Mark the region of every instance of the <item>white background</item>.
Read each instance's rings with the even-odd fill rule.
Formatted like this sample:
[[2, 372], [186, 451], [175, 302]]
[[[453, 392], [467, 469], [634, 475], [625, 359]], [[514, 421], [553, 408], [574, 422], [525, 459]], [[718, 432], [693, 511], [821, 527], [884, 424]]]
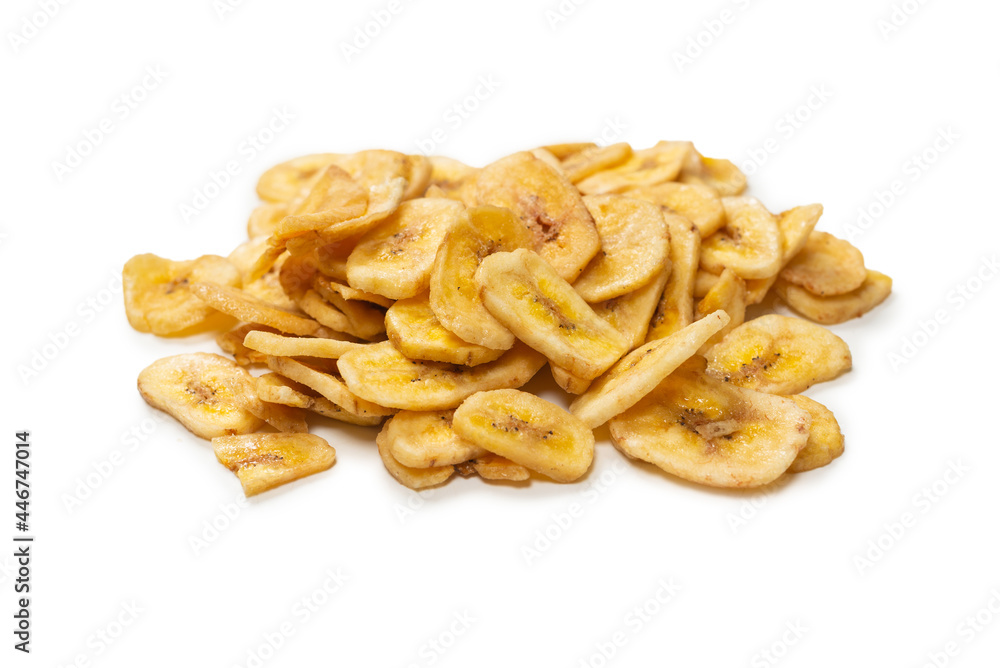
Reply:
[[[922, 666], [954, 640], [949, 666], [982, 667], [1000, 654], [1000, 613], [973, 632], [964, 620], [991, 603], [1000, 612], [996, 408], [997, 282], [985, 263], [1000, 247], [996, 210], [998, 5], [982, 1], [906, 3], [912, 14], [887, 36], [878, 28], [893, 12], [892, 2], [585, 2], [552, 26], [556, 3], [409, 0], [349, 63], [342, 49], [387, 1], [344, 3], [249, 1], [220, 17], [211, 2], [69, 2], [33, 35], [34, 1], [15, 0], [3, 8], [0, 257], [4, 295], [3, 439], [27, 427], [33, 438], [33, 653], [12, 651], [13, 447], [0, 460], [3, 665], [244, 665], [283, 624], [293, 632], [261, 665], [831, 666], [868, 665]], [[763, 496], [698, 488], [622, 459], [600, 430], [595, 469], [580, 485], [534, 482], [526, 488], [455, 479], [432, 495], [411, 494], [384, 473], [369, 429], [318, 427], [339, 451], [334, 469], [244, 503], [236, 478], [215, 461], [210, 448], [169, 419], [157, 424], [134, 388], [138, 371], [161, 355], [216, 348], [210, 339], [164, 340], [129, 329], [115, 279], [128, 256], [146, 251], [177, 259], [227, 252], [243, 240], [257, 175], [272, 164], [305, 153], [382, 147], [411, 152], [439, 126], [448, 136], [435, 150], [479, 166], [517, 149], [558, 141], [594, 139], [610, 127], [638, 148], [662, 139], [693, 139], [703, 153], [745, 162], [770, 139], [773, 152], [751, 177], [752, 191], [774, 211], [818, 200], [827, 208], [819, 227], [842, 236], [896, 179], [906, 190], [854, 238], [869, 265], [895, 278], [894, 295], [874, 313], [834, 328], [852, 347], [855, 370], [808, 393], [834, 410], [847, 437], [847, 454], [827, 468], [797, 476]], [[179, 212], [228, 160], [239, 160], [242, 171], [187, 223]], [[60, 181], [54, 167], [106, 117], [114, 129]], [[240, 145], [267, 125], [274, 109], [286, 109], [295, 119], [249, 161]], [[307, 618], [296, 605], [338, 571], [349, 579]], [[498, 85], [457, 128], [445, 115], [491, 77]], [[166, 75], [124, 119], [116, 99], [142, 84], [148, 67]], [[19, 372], [52, 340], [66, 343], [30, 378]], [[531, 563], [524, 553], [545, 530], [558, 537]], [[781, 119], [824, 92], [796, 129]], [[680, 68], [674, 56], [700, 37], [704, 48]], [[655, 602], [661, 579], [680, 588], [667, 604]], [[583, 510], [564, 531], [554, 522], [574, 504]], [[930, 337], [918, 333], [937, 311], [946, 321]], [[714, 37], [704, 26], [725, 10], [729, 23]], [[936, 159], [925, 171], [906, 163], [926, 150]], [[922, 497], [953, 465], [964, 473]], [[456, 637], [448, 635], [457, 615], [475, 620]], [[908, 513], [914, 520], [896, 537], [884, 534]], [[958, 136], [936, 153], [934, 138], [949, 130]], [[905, 363], [891, 361], [917, 335]], [[645, 604], [652, 612], [644, 622], [630, 610]], [[206, 525], [230, 525], [211, 541]], [[783, 657], [771, 663], [759, 653], [770, 647]], [[33, 34], [15, 47], [10, 34]], [[968, 300], [955, 290], [979, 288]], [[192, 536], [209, 544], [196, 553]]]

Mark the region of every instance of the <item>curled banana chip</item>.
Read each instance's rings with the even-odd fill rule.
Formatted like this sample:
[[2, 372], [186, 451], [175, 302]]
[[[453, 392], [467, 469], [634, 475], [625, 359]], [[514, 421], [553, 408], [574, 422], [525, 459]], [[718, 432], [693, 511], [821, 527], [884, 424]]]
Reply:
[[626, 191], [625, 195], [648, 201], [667, 208], [687, 218], [696, 225], [702, 238], [707, 238], [725, 225], [725, 211], [720, 197], [714, 189], [706, 185], [671, 182], [666, 182], [657, 185], [640, 187]]
[[164, 335], [177, 334], [205, 323], [215, 312], [211, 306], [207, 305], [191, 291], [192, 284], [202, 281], [212, 281], [224, 286], [235, 288], [241, 285], [240, 271], [227, 259], [213, 255], [205, 255], [195, 260], [178, 262], [159, 257], [153, 254], [136, 255], [126, 263], [122, 271], [123, 289], [126, 314], [130, 325], [138, 331]]
[[554, 269], [537, 254], [524, 249], [506, 253], [496, 253], [484, 259], [476, 273], [476, 281], [480, 288], [483, 302], [492, 315], [520, 339], [543, 354], [555, 364], [584, 379], [595, 378], [616, 362], [627, 349], [627, 342], [621, 334], [596, 314], [567, 282], [558, 276]]
[[419, 155], [410, 155], [388, 150], [375, 149], [361, 151], [353, 154], [337, 157], [335, 163], [350, 174], [357, 182], [370, 187], [394, 179], [403, 179], [407, 184], [403, 194], [403, 201], [421, 196], [430, 183], [432, 168], [431, 164], [426, 157]]
[[703, 343], [698, 352], [703, 354], [724, 338], [727, 333], [744, 323], [747, 297], [745, 282], [730, 270], [726, 269], [702, 300], [700, 300], [696, 308], [696, 318], [700, 319], [720, 310], [724, 311], [728, 316], [728, 322]]
[[309, 189], [325, 168], [341, 157], [336, 154], [324, 153], [299, 157], [279, 164], [267, 170], [260, 178], [257, 185], [257, 193], [260, 198], [268, 202], [279, 203], [284, 203], [295, 199], [305, 190]]
[[190, 285], [191, 292], [199, 299], [212, 308], [232, 316], [244, 322], [267, 326], [286, 333], [302, 335], [314, 335], [320, 333], [322, 328], [318, 322], [303, 317], [272, 305], [235, 288], [208, 282], [201, 282]]
[[308, 234], [301, 237], [304, 241], [314, 241], [317, 246], [329, 245], [349, 239], [358, 238], [366, 233], [397, 211], [406, 191], [406, 181], [400, 177], [370, 186], [368, 194], [368, 205], [364, 215], [329, 225], [318, 232]]
[[786, 471], [807, 443], [811, 417], [791, 400], [726, 383], [704, 374], [704, 358], [694, 357], [676, 370], [639, 403], [610, 421], [610, 431], [613, 444], [627, 456], [649, 462], [674, 475], [693, 482], [718, 487], [756, 487], [772, 482]]
[[598, 302], [620, 296], [633, 291], [650, 282], [667, 265], [669, 250], [669, 233], [660, 207], [645, 201], [616, 195], [599, 195], [584, 197], [584, 203], [593, 217], [600, 237], [602, 250], [589, 264], [572, 286], [587, 302]]
[[861, 252], [850, 243], [825, 232], [813, 231], [809, 236], [802, 250], [791, 259], [781, 272], [780, 277], [788, 283], [802, 287], [816, 295], [823, 296], [844, 294], [858, 289], [866, 280], [867, 274]]
[[269, 373], [258, 376], [256, 389], [258, 396], [264, 401], [307, 410], [316, 414], [343, 422], [361, 426], [375, 426], [381, 424], [385, 416], [379, 415], [358, 415], [345, 410], [308, 387], [275, 373]]
[[345, 383], [333, 375], [319, 371], [290, 358], [268, 356], [266, 363], [269, 368], [279, 374], [308, 387], [351, 414], [361, 417], [379, 417], [394, 414], [396, 411], [365, 399], [354, 394]]
[[688, 325], [694, 320], [694, 294], [695, 282], [699, 267], [701, 236], [696, 226], [680, 215], [666, 214], [665, 218], [670, 234], [670, 257], [672, 269], [670, 275], [654, 313], [646, 335], [647, 341], [666, 337]]
[[497, 360], [504, 352], [466, 342], [442, 326], [431, 308], [426, 295], [397, 301], [385, 314], [385, 328], [389, 339], [397, 349], [409, 358], [469, 366], [475, 366]]
[[630, 145], [624, 142], [601, 147], [597, 146], [589, 147], [561, 159], [555, 156], [557, 160], [561, 160], [560, 166], [567, 178], [573, 183], [577, 183], [594, 174], [621, 164], [632, 156], [632, 150]]
[[236, 474], [247, 497], [261, 493], [293, 481], [332, 468], [336, 455], [335, 449], [319, 436], [308, 434], [260, 433], [255, 434], [232, 436], [223, 436], [212, 439], [213, 448], [219, 462]]
[[630, 189], [673, 181], [677, 178], [693, 146], [688, 142], [661, 141], [653, 147], [633, 152], [631, 157], [615, 167], [598, 172], [580, 181], [577, 185], [581, 193], [587, 195], [611, 193], [620, 193]]
[[163, 358], [146, 367], [138, 376], [138, 390], [148, 404], [171, 415], [196, 436], [207, 439], [230, 434], [245, 434], [260, 428], [265, 423], [242, 406], [233, 389], [243, 379], [252, 379], [247, 371], [233, 361], [216, 354], [202, 353], [190, 353]]
[[394, 459], [403, 465], [412, 468], [428, 468], [459, 464], [484, 455], [486, 451], [482, 448], [466, 441], [456, 434], [452, 428], [453, 411], [416, 412], [408, 411], [401, 411], [391, 418], [385, 426], [385, 437], [389, 444], [390, 451]]
[[825, 466], [844, 453], [844, 438], [834, 414], [822, 404], [802, 395], [794, 395], [789, 397], [799, 408], [808, 412], [811, 416], [811, 424], [807, 443], [790, 466], [789, 472], [798, 473]]
[[394, 458], [391, 451], [392, 441], [388, 432], [391, 421], [390, 419], [375, 438], [379, 454], [387, 471], [401, 484], [411, 489], [417, 490], [440, 485], [447, 481], [455, 473], [455, 467], [451, 465], [426, 468], [416, 468], [404, 466]]
[[892, 279], [884, 274], [873, 270], [867, 270], [865, 282], [854, 291], [840, 295], [818, 296], [803, 288], [788, 283], [780, 278], [774, 283], [774, 290], [783, 301], [794, 310], [813, 321], [822, 324], [837, 324], [863, 315], [884, 301], [891, 293]]
[[580, 395], [587, 391], [594, 380], [581, 378], [560, 367], [550, 364], [550, 368], [553, 379], [557, 385], [569, 394]]
[[541, 147], [553, 155], [561, 161], [565, 160], [573, 155], [585, 150], [597, 148], [597, 144], [590, 142], [574, 142], [570, 143], [565, 143], [548, 145]]
[[708, 352], [708, 373], [726, 382], [773, 394], [798, 394], [814, 384], [835, 378], [850, 369], [852, 362], [850, 350], [842, 339], [826, 329], [802, 319], [775, 314], [769, 314], [749, 321], [736, 328]]
[[723, 228], [704, 240], [701, 249], [701, 266], [710, 272], [720, 274], [727, 266], [743, 279], [770, 277], [777, 273], [781, 266], [782, 255], [781, 237], [776, 219], [757, 199], [748, 197], [723, 197], [727, 221]]
[[532, 394], [511, 389], [475, 393], [464, 401], [454, 413], [453, 428], [458, 435], [487, 450], [559, 482], [570, 482], [579, 478], [589, 470], [594, 457], [594, 437], [592, 431], [580, 420], [556, 405]]

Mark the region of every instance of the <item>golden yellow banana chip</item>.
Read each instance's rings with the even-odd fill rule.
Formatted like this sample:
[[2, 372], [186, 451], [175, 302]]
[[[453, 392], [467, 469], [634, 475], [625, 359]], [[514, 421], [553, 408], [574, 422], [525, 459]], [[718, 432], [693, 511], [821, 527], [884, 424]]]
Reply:
[[670, 257], [672, 270], [659, 302], [653, 315], [646, 337], [647, 341], [666, 337], [688, 325], [694, 320], [694, 294], [695, 282], [699, 266], [701, 236], [696, 226], [684, 217], [667, 213], [665, 217], [670, 234]]
[[426, 157], [419, 155], [409, 155], [387, 150], [376, 149], [362, 151], [344, 156], [338, 156], [335, 163], [350, 174], [356, 181], [368, 187], [375, 186], [389, 180], [403, 178], [407, 184], [403, 194], [403, 201], [420, 197], [430, 184], [432, 165]]
[[553, 155], [561, 161], [565, 160], [573, 155], [585, 150], [597, 148], [597, 144], [590, 142], [577, 142], [573, 143], [567, 143], [548, 145], [541, 147]]
[[415, 468], [431, 468], [437, 466], [455, 465], [481, 456], [487, 453], [484, 449], [465, 440], [456, 434], [452, 428], [453, 410], [426, 412], [401, 411], [389, 420], [384, 429], [390, 452], [395, 460], [406, 467]]
[[[409, 358], [469, 366], [475, 366], [496, 360], [502, 355], [503, 351], [488, 348], [467, 342], [443, 327], [436, 317], [426, 294], [420, 296], [397, 301], [385, 314], [385, 328], [389, 339], [397, 349]], [[410, 465], [404, 460], [400, 460], [405, 464]]]
[[256, 434], [233, 436], [221, 436], [211, 440], [218, 461], [236, 474], [247, 497], [261, 493], [293, 481], [332, 468], [336, 455], [335, 449], [319, 436], [308, 434], [261, 433]]
[[364, 214], [358, 217], [331, 224], [319, 231], [302, 236], [305, 241], [314, 239], [317, 247], [337, 243], [348, 239], [359, 238], [396, 212], [403, 199], [407, 185], [405, 179], [397, 178], [370, 186], [368, 196], [368, 206]]
[[813, 231], [801, 251], [790, 260], [781, 272], [780, 277], [788, 283], [802, 287], [816, 295], [827, 296], [844, 294], [858, 289], [866, 280], [867, 274], [861, 252], [850, 243], [825, 232]]
[[[823, 205], [813, 204], [794, 208], [784, 212], [778, 216], [778, 225], [782, 243], [782, 268], [802, 250], [823, 212]], [[765, 278], [747, 280], [747, 304], [758, 304], [763, 300], [777, 278], [778, 274]]]
[[[316, 275], [313, 279], [313, 288], [328, 301], [332, 301], [335, 295], [344, 300], [365, 302], [386, 308], [391, 306], [395, 301], [382, 296], [356, 289], [323, 275]], [[346, 256], [345, 258], [345, 278], [346, 276]]]
[[702, 238], [707, 238], [725, 225], [725, 211], [720, 197], [714, 188], [705, 185], [674, 182], [666, 182], [659, 184], [631, 189], [623, 193], [627, 196], [645, 200], [664, 207], [687, 218], [696, 225]]
[[728, 316], [728, 322], [703, 343], [698, 352], [703, 354], [724, 338], [727, 333], [742, 324], [745, 318], [746, 302], [746, 287], [745, 282], [730, 270], [726, 269], [706, 295], [696, 306], [696, 319], [700, 319], [720, 310], [724, 311]]
[[777, 273], [781, 266], [782, 257], [781, 238], [776, 218], [755, 198], [745, 197], [725, 197], [723, 201], [727, 220], [725, 226], [703, 241], [701, 249], [701, 266], [710, 272], [721, 274], [725, 268], [730, 268], [743, 279], [766, 278]]
[[369, 207], [369, 198], [368, 189], [355, 181], [346, 171], [334, 165], [329, 165], [323, 171], [305, 199], [281, 221], [274, 233], [274, 237], [281, 239], [289, 239], [312, 231], [326, 228], [333, 224], [356, 219], [364, 215]]
[[286, 333], [302, 335], [315, 335], [321, 333], [322, 328], [320, 323], [271, 305], [236, 288], [205, 282], [191, 284], [190, 288], [192, 293], [210, 307], [244, 322], [267, 326]]
[[337, 154], [324, 153], [299, 157], [277, 165], [267, 170], [260, 178], [257, 185], [257, 194], [264, 200], [268, 202], [281, 203], [289, 202], [299, 196], [304, 190], [308, 190], [319, 176], [323, 169], [341, 157]]
[[816, 469], [827, 465], [842, 454], [844, 450], [844, 438], [834, 414], [822, 404], [802, 395], [794, 395], [789, 397], [799, 408], [808, 412], [811, 416], [811, 423], [807, 444], [800, 452], [790, 467], [789, 472], [796, 473]]
[[266, 373], [257, 378], [257, 393], [263, 401], [307, 410], [316, 414], [343, 422], [361, 426], [378, 426], [386, 416], [380, 415], [357, 415], [342, 408], [303, 384], [295, 382], [276, 373]]
[[672, 271], [671, 264], [668, 259], [664, 269], [647, 284], [630, 293], [591, 305], [596, 314], [611, 325], [625, 337], [629, 350], [634, 349], [645, 341], [651, 320], [663, 294], [666, 285]]
[[578, 395], [583, 394], [592, 385], [593, 379], [584, 379], [574, 375], [565, 369], [554, 365], [550, 363], [551, 374], [557, 385], [569, 394]]
[[262, 328], [258, 325], [242, 323], [216, 337], [216, 342], [222, 350], [232, 355], [240, 366], [246, 366], [250, 364], [263, 364], [265, 360], [265, 355], [244, 345], [245, 337], [252, 331], [273, 331], [268, 328]]
[[[720, 279], [720, 276], [699, 268], [695, 279], [694, 290], [694, 297], [700, 299], [706, 296]], [[766, 279], [757, 279], [761, 281]]]
[[815, 322], [822, 324], [837, 324], [863, 315], [884, 301], [891, 293], [892, 279], [884, 274], [873, 270], [867, 270], [865, 282], [854, 291], [840, 295], [822, 296], [816, 295], [805, 289], [788, 283], [780, 278], [774, 283], [774, 290], [785, 303], [797, 312]]
[[738, 167], [729, 160], [704, 157], [699, 152], [692, 150], [691, 155], [694, 159], [687, 162], [678, 179], [685, 183], [705, 185], [711, 187], [722, 197], [739, 196], [745, 191], [747, 183], [746, 177]]
[[349, 413], [362, 417], [379, 417], [394, 414], [394, 410], [364, 399], [354, 394], [345, 383], [333, 375], [321, 372], [293, 359], [281, 357], [268, 356], [266, 364], [273, 371], [310, 388]]
[[363, 346], [363, 344], [329, 338], [292, 337], [252, 328], [245, 332], [242, 341], [243, 346], [252, 351], [256, 351], [260, 354], [281, 357], [313, 357], [331, 359], [337, 359], [346, 352]]
[[530, 471], [525, 467], [515, 463], [510, 460], [492, 453], [486, 452], [470, 462], [475, 473], [485, 480], [517, 482], [525, 481], [530, 478]]
[[561, 168], [565, 175], [572, 183], [576, 183], [598, 172], [617, 166], [630, 158], [633, 152], [630, 145], [624, 142], [601, 147], [596, 146], [583, 149], [570, 155], [564, 159], [559, 158], [550, 152], [557, 160], [561, 160]]
[[411, 489], [417, 490], [439, 485], [447, 481], [454, 473], [455, 467], [451, 465], [426, 468], [415, 468], [407, 467], [397, 461], [391, 453], [391, 441], [388, 434], [389, 422], [387, 422], [375, 439], [379, 454], [387, 471], [401, 484]]
[[283, 202], [267, 202], [256, 207], [251, 214], [247, 226], [247, 234], [251, 239], [261, 236], [269, 236], [275, 232], [281, 222], [288, 214], [288, 205]]
[[661, 141], [652, 148], [634, 151], [631, 157], [619, 165], [596, 173], [580, 181], [577, 185], [581, 193], [588, 195], [612, 193], [620, 193], [633, 188], [656, 185], [662, 183], [676, 180], [693, 146], [688, 142]]

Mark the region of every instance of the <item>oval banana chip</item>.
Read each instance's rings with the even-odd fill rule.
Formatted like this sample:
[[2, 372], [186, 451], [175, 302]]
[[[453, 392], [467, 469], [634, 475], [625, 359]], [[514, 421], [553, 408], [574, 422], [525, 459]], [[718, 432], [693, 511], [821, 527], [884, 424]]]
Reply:
[[279, 164], [265, 171], [258, 181], [256, 190], [259, 197], [267, 202], [282, 203], [291, 201], [298, 197], [304, 190], [308, 190], [326, 167], [342, 157], [337, 154], [323, 153], [299, 157]]
[[723, 201], [727, 220], [723, 228], [704, 240], [701, 249], [701, 266], [710, 272], [720, 274], [726, 267], [731, 269], [743, 279], [770, 277], [779, 271], [782, 259], [781, 238], [776, 218], [755, 198], [745, 197], [725, 197]]
[[746, 322], [734, 329], [719, 343], [707, 353], [708, 373], [726, 382], [773, 394], [798, 394], [814, 384], [835, 378], [852, 368], [852, 360], [849, 348], [842, 339], [826, 329], [802, 319], [775, 314], [769, 314]]
[[390, 452], [395, 460], [407, 467], [424, 469], [439, 466], [456, 465], [484, 455], [487, 451], [459, 437], [452, 428], [453, 410], [426, 412], [402, 411], [391, 418], [384, 429]]
[[653, 147], [633, 152], [630, 158], [615, 167], [601, 171], [586, 178], [577, 183], [580, 192], [586, 195], [613, 193], [620, 193], [633, 188], [656, 185], [662, 183], [676, 180], [693, 147], [691, 142], [661, 141]]
[[405, 466], [396, 460], [391, 453], [391, 441], [388, 433], [390, 419], [376, 437], [376, 444], [380, 456], [386, 469], [397, 482], [413, 490], [417, 490], [440, 485], [447, 481], [455, 473], [455, 467], [450, 465], [425, 468], [414, 468]]
[[704, 374], [704, 358], [694, 357], [675, 371], [639, 403], [610, 421], [612, 443], [627, 456], [654, 464], [668, 473], [690, 481], [711, 486], [744, 488], [764, 485], [778, 478], [788, 469], [807, 442], [811, 417], [791, 400], [726, 383]]
[[308, 434], [261, 433], [257, 434], [218, 437], [211, 440], [217, 460], [236, 474], [247, 497], [252, 496], [302, 478], [332, 468], [336, 458], [335, 449], [319, 436]]
[[552, 154], [561, 161], [565, 160], [573, 155], [585, 150], [597, 148], [597, 144], [590, 142], [574, 142], [570, 143], [565, 143], [548, 145], [541, 147]]
[[442, 326], [430, 306], [427, 295], [397, 301], [385, 314], [385, 327], [389, 340], [408, 358], [470, 366], [475, 366], [498, 359], [505, 351], [492, 349], [466, 342]]
[[838, 238], [826, 232], [812, 231], [800, 252], [792, 257], [779, 275], [787, 283], [802, 287], [816, 295], [827, 296], [844, 294], [858, 289], [866, 280], [867, 274], [861, 252], [849, 242]]
[[696, 278], [699, 268], [701, 237], [697, 227], [683, 216], [666, 213], [665, 217], [670, 234], [670, 257], [672, 269], [668, 281], [653, 315], [646, 337], [647, 341], [666, 337], [690, 324], [694, 319], [694, 292]]
[[551, 376], [558, 386], [569, 394], [580, 395], [587, 391], [593, 382], [593, 379], [584, 379], [574, 375], [565, 369], [554, 365], [550, 364]]
[[453, 428], [456, 433], [468, 441], [498, 455], [559, 482], [570, 482], [583, 476], [590, 469], [594, 454], [594, 437], [592, 431], [580, 420], [556, 405], [532, 394], [512, 389], [476, 393], [464, 401], [454, 413]]
[[242, 344], [248, 349], [265, 355], [284, 357], [313, 357], [331, 359], [337, 359], [348, 351], [359, 348], [365, 344], [338, 340], [330, 338], [292, 337], [257, 329], [252, 329], [245, 332]]
[[800, 452], [790, 467], [789, 472], [796, 473], [816, 469], [827, 465], [844, 453], [844, 438], [839, 425], [832, 411], [818, 402], [802, 395], [794, 395], [789, 397], [799, 408], [808, 412], [811, 416], [811, 424], [807, 444]]
[[625, 195], [650, 202], [665, 207], [689, 220], [696, 225], [702, 238], [707, 238], [725, 225], [725, 211], [720, 197], [714, 189], [706, 185], [671, 182], [667, 182], [651, 186], [645, 186], [625, 191]]
[[785, 303], [797, 312], [815, 322], [822, 324], [838, 324], [854, 318], [860, 317], [883, 302], [891, 293], [892, 279], [886, 275], [873, 270], [867, 270], [865, 282], [854, 291], [840, 295], [818, 296], [803, 288], [788, 283], [780, 278], [774, 284], [774, 290]]
[[561, 160], [560, 165], [563, 172], [572, 183], [576, 183], [598, 172], [617, 166], [630, 158], [633, 152], [630, 145], [624, 142], [610, 145], [589, 147], [570, 155], [564, 159], [560, 159], [550, 152], [557, 160]]

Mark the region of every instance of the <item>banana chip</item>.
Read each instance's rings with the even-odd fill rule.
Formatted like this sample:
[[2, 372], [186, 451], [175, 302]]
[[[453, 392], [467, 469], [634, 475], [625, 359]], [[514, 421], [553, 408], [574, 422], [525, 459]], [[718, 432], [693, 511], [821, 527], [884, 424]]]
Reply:
[[[707, 295], [719, 280], [721, 276], [699, 268], [695, 280], [693, 296], [700, 299]], [[758, 280], [767, 280], [765, 279], [755, 279]]]
[[376, 149], [361, 151], [347, 156], [338, 156], [334, 162], [352, 176], [355, 180], [369, 188], [393, 179], [404, 179], [407, 185], [403, 193], [403, 200], [409, 200], [420, 196], [427, 188], [430, 183], [432, 171], [432, 165], [426, 157], [419, 155], [408, 155], [393, 151]]
[[687, 219], [678, 215], [666, 214], [665, 218], [670, 234], [670, 257], [672, 270], [659, 302], [656, 308], [646, 335], [647, 341], [666, 337], [690, 324], [694, 319], [694, 287], [699, 265], [701, 237], [697, 227]]
[[548, 145], [541, 147], [553, 155], [561, 161], [565, 160], [572, 156], [585, 150], [597, 148], [597, 144], [590, 142], [577, 142], [573, 143], [567, 143]]
[[782, 255], [781, 238], [776, 218], [756, 199], [747, 197], [727, 197], [722, 199], [727, 219], [726, 226], [703, 241], [701, 249], [701, 266], [710, 272], [720, 274], [727, 266], [743, 279], [766, 278], [777, 273], [781, 266]]
[[788, 283], [780, 278], [774, 283], [774, 290], [783, 301], [794, 310], [813, 321], [822, 324], [837, 324], [861, 316], [880, 304], [889, 296], [892, 286], [892, 278], [873, 270], [867, 270], [865, 282], [854, 291], [840, 295], [822, 296], [815, 295], [807, 290]]
[[286, 333], [302, 335], [316, 335], [322, 329], [319, 323], [274, 306], [235, 288], [207, 282], [191, 283], [190, 290], [196, 297], [212, 308], [232, 316], [244, 322], [267, 326]]
[[705, 341], [699, 350], [699, 354], [703, 354], [724, 338], [727, 333], [744, 323], [747, 295], [745, 282], [730, 270], [726, 269], [705, 296], [698, 304], [696, 308], [696, 320], [721, 310], [728, 314], [728, 323]]
[[345, 171], [335, 165], [330, 165], [325, 168], [307, 196], [278, 226], [274, 233], [274, 238], [287, 239], [328, 227], [333, 224], [356, 219], [364, 215], [369, 208], [368, 189], [359, 184]]
[[257, 185], [257, 194], [265, 201], [275, 203], [285, 203], [295, 199], [304, 191], [309, 189], [325, 168], [341, 157], [336, 154], [324, 153], [304, 156], [279, 164], [267, 170], [260, 178]]
[[706, 185], [670, 182], [650, 186], [645, 186], [625, 191], [626, 196], [648, 201], [667, 208], [687, 218], [696, 225], [702, 238], [707, 238], [725, 225], [725, 211], [720, 197], [714, 189]]
[[474, 472], [485, 480], [519, 482], [528, 480], [531, 472], [525, 467], [515, 463], [510, 460], [491, 453], [487, 452], [471, 461]]
[[447, 481], [455, 471], [455, 467], [450, 465], [427, 468], [416, 468], [406, 467], [395, 459], [391, 452], [391, 441], [388, 432], [391, 419], [382, 429], [376, 438], [376, 443], [379, 454], [387, 471], [401, 484], [411, 489], [417, 490], [439, 485]]
[[406, 179], [397, 178], [370, 186], [368, 196], [368, 206], [364, 214], [356, 218], [334, 223], [315, 233], [306, 236], [303, 240], [314, 240], [317, 246], [328, 245], [354, 238], [359, 238], [396, 212], [404, 197], [406, 190]]
[[306, 386], [286, 378], [276, 373], [268, 373], [258, 376], [256, 389], [258, 396], [266, 402], [304, 409], [319, 415], [347, 423], [362, 426], [378, 426], [386, 416], [378, 415], [357, 415], [342, 408]]
[[244, 337], [241, 341], [244, 347], [265, 356], [292, 357], [311, 357], [331, 359], [337, 359], [347, 352], [363, 346], [362, 344], [328, 338], [296, 337], [286, 336], [258, 329], [251, 328], [244, 332]]
[[211, 440], [218, 461], [236, 474], [247, 497], [261, 493], [293, 481], [332, 468], [336, 455], [335, 449], [319, 436], [308, 434], [260, 434], [232, 436], [221, 436]]
[[269, 368], [279, 374], [308, 387], [351, 414], [361, 417], [381, 417], [395, 413], [396, 411], [355, 395], [344, 382], [332, 375], [318, 371], [296, 360], [280, 357], [268, 356], [266, 363]]
[[[222, 350], [232, 355], [240, 366], [246, 366], [250, 364], [261, 364], [265, 362], [266, 355], [247, 347], [244, 342], [246, 335], [253, 331], [264, 331], [257, 325], [242, 323], [216, 337], [216, 342]], [[263, 329], [270, 331], [268, 327]]]
[[558, 386], [568, 393], [575, 395], [580, 395], [587, 391], [594, 380], [581, 378], [560, 367], [550, 364], [551, 375]]
[[825, 232], [813, 231], [801, 251], [792, 258], [781, 272], [780, 276], [785, 282], [802, 287], [816, 295], [823, 296], [841, 295], [858, 289], [866, 280], [867, 274], [861, 252], [850, 243]]
[[811, 424], [807, 444], [800, 452], [790, 467], [789, 472], [796, 473], [811, 470], [825, 466], [844, 453], [844, 438], [834, 414], [825, 406], [803, 395], [794, 395], [789, 397], [799, 408], [808, 412], [811, 416]]
[[[385, 326], [389, 339], [398, 350], [411, 359], [425, 360], [470, 366], [475, 366], [496, 360], [502, 355], [503, 351], [484, 347], [464, 341], [441, 325], [430, 306], [426, 295], [397, 301], [385, 314]], [[404, 460], [400, 460], [405, 464], [410, 465]]]
[[711, 187], [722, 197], [739, 196], [745, 191], [747, 184], [747, 178], [739, 168], [729, 160], [703, 157], [699, 152], [692, 150], [691, 155], [692, 159], [685, 163], [685, 167], [682, 171], [679, 180], [684, 183], [704, 185]]
[[[391, 306], [395, 301], [382, 296], [356, 289], [325, 276], [316, 275], [313, 279], [313, 287], [319, 294], [330, 302], [335, 294], [343, 300], [365, 302], [386, 308]], [[346, 276], [346, 256], [345, 258], [345, 278]]]
[[415, 412], [402, 410], [389, 420], [384, 429], [390, 452], [395, 460], [406, 467], [422, 469], [459, 464], [486, 454], [484, 449], [465, 440], [456, 434], [452, 428], [453, 411]]
[[[794, 208], [780, 214], [778, 218], [778, 225], [782, 243], [782, 268], [802, 250], [823, 213], [823, 205], [813, 204]], [[753, 304], [761, 303], [779, 275], [776, 274], [767, 278], [747, 280], [747, 304]]]
[[[596, 173], [617, 166], [632, 157], [632, 150], [630, 145], [626, 143], [618, 143], [602, 147], [594, 146], [576, 152], [561, 160], [560, 166], [567, 178], [573, 183], [577, 183]], [[560, 160], [556, 155], [549, 153]]]
[[596, 314], [611, 325], [625, 337], [630, 351], [645, 342], [650, 323], [671, 274], [671, 264], [669, 259], [663, 270], [651, 281], [637, 290], [624, 295], [590, 305]]
[[623, 192], [630, 189], [673, 181], [677, 178], [690, 152], [693, 148], [690, 142], [661, 141], [652, 148], [635, 151], [629, 159], [615, 167], [601, 171], [580, 181], [577, 185], [581, 193], [587, 195]]
[[247, 224], [247, 234], [251, 239], [261, 236], [269, 236], [276, 231], [280, 223], [288, 214], [288, 205], [283, 202], [268, 202], [260, 205], [253, 210]]

